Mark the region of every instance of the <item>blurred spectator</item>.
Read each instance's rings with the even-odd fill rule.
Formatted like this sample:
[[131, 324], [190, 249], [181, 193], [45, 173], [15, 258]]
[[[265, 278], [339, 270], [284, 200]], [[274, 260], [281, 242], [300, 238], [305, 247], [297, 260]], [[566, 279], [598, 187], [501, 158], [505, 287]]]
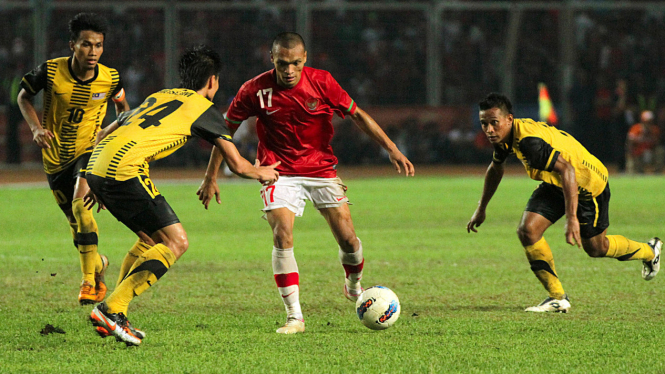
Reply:
[[643, 111], [640, 116], [641, 121], [632, 126], [628, 134], [626, 161], [626, 170], [629, 174], [645, 172], [645, 168], [649, 168], [658, 173], [662, 172], [665, 159], [665, 151], [660, 143], [660, 130], [654, 121], [654, 113], [651, 111]]
[[18, 58], [10, 62], [13, 68], [7, 69], [8, 73], [1, 82], [1, 88], [4, 92], [8, 102], [7, 121], [7, 128], [5, 141], [6, 157], [7, 164], [21, 164], [21, 146], [19, 133], [20, 125], [23, 119], [17, 100], [18, 93], [21, 89], [20, 84], [22, 78], [22, 74], [27, 70], [23, 63], [24, 60]]
[[608, 144], [610, 149], [614, 151], [610, 152], [613, 157], [608, 161], [616, 163], [619, 171], [624, 172], [626, 168], [626, 149], [627, 135], [630, 128], [635, 122], [634, 103], [630, 98], [632, 96], [629, 90], [628, 81], [625, 79], [618, 79], [614, 91], [614, 107], [612, 115], [613, 117], [611, 126], [610, 137]]
[[[659, 116], [665, 105], [665, 13], [657, 7], [574, 8], [574, 34], [569, 48], [574, 48], [572, 88], [567, 94], [571, 115], [562, 125], [604, 162], [616, 163], [623, 170], [627, 131], [634, 123], [637, 109], [654, 111], [665, 128], [665, 117]], [[399, 2], [437, 3], [430, 0], [399, 0], [384, 9], [378, 6], [379, 0], [310, 0], [311, 4], [354, 5], [359, 2], [374, 2], [372, 7], [352, 10], [309, 8], [310, 46], [309, 64], [330, 70], [355, 101], [367, 106], [423, 105], [427, 103], [427, 70], [430, 51], [428, 13], [412, 7], [399, 8]], [[269, 68], [269, 47], [271, 39], [278, 32], [296, 29], [300, 2], [293, 0], [223, 0], [244, 4], [240, 7], [221, 10], [185, 8], [177, 10], [177, 45], [172, 48], [176, 55], [193, 43], [208, 43], [225, 56], [216, 102], [223, 105], [246, 80]], [[443, 105], [472, 106], [489, 91], [499, 91], [503, 88], [510, 9], [453, 7], [440, 12], [441, 34], [436, 45], [441, 61], [439, 86]], [[95, 3], [86, 9], [102, 13], [113, 26], [105, 42], [114, 53], [105, 54], [101, 62], [117, 68], [122, 75], [130, 105], [134, 106], [165, 85], [165, 9], [158, 6], [140, 8], [140, 3], [119, 1], [115, 7], [97, 7]], [[537, 98], [537, 82], [548, 82], [554, 105], [559, 109], [562, 85], [557, 79], [568, 75], [562, 62], [560, 19], [563, 13], [559, 9], [541, 10], [536, 7], [525, 10], [521, 18], [513, 70], [516, 106], [534, 104]], [[0, 79], [3, 83], [0, 105], [10, 108], [9, 82], [13, 79], [12, 61], [21, 61], [28, 70], [33, 67], [34, 41], [33, 13], [29, 8], [8, 8], [0, 13]], [[436, 123], [400, 121], [386, 124], [418, 162], [474, 162], [458, 150], [459, 128], [449, 133]], [[334, 145], [341, 163], [362, 163], [376, 157], [367, 153], [379, 150], [363, 148], [365, 139], [357, 134], [352, 122], [339, 125]], [[69, 47], [61, 37], [67, 33], [66, 25], [56, 20], [69, 18], [81, 9], [61, 8], [55, 0], [47, 10], [46, 55], [50, 57], [69, 54]], [[197, 155], [186, 160], [184, 164], [199, 163]], [[593, 144], [594, 140], [602, 138], [611, 144]], [[183, 164], [182, 160], [174, 160], [173, 165]], [[203, 5], [210, 0], [195, 0]], [[115, 116], [112, 110], [106, 123]]]

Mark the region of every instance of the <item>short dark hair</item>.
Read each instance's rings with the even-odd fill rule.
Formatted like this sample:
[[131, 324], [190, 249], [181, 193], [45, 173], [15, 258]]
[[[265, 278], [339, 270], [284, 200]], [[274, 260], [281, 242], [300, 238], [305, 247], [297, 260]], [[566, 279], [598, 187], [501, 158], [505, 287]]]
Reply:
[[278, 45], [288, 49], [294, 48], [299, 45], [302, 45], [304, 50], [306, 50], [304, 39], [298, 33], [292, 32], [282, 32], [277, 35], [274, 39], [272, 44], [271, 51]]
[[75, 42], [77, 41], [82, 31], [89, 30], [102, 34], [105, 39], [108, 26], [105, 18], [95, 13], [79, 13], [75, 16], [69, 22], [70, 41]]
[[187, 50], [180, 59], [178, 68], [180, 79], [180, 87], [190, 89], [196, 91], [204, 87], [206, 83], [211, 76], [219, 76], [221, 69], [221, 58], [219, 54], [206, 45], [198, 45]]
[[492, 93], [489, 94], [482, 100], [478, 103], [480, 110], [488, 110], [494, 108], [499, 108], [504, 112], [509, 114], [513, 114], [512, 105], [509, 99], [505, 95], [498, 93]]

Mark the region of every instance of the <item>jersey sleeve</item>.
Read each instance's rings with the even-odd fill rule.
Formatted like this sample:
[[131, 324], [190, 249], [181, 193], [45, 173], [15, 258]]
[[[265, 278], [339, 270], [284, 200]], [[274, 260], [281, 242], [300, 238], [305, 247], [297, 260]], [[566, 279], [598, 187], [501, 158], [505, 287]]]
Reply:
[[332, 107], [340, 112], [342, 117], [347, 114], [353, 115], [356, 111], [357, 106], [353, 99], [349, 95], [330, 74], [327, 74], [326, 81], [327, 100]]
[[553, 171], [554, 166], [559, 156], [560, 152], [554, 149], [551, 145], [541, 138], [537, 137], [524, 137], [519, 143], [519, 148], [526, 160], [529, 166], [533, 168], [549, 172]]
[[494, 162], [498, 164], [503, 163], [507, 158], [510, 154], [510, 150], [505, 147], [506, 146], [502, 146], [498, 145], [500, 146], [494, 146], [493, 161]]
[[231, 132], [225, 121], [224, 117], [216, 106], [212, 105], [191, 125], [191, 134], [214, 144], [215, 139], [220, 138], [224, 139], [228, 141], [232, 141]]
[[34, 96], [40, 91], [46, 87], [47, 83], [47, 65], [48, 64], [44, 63], [37, 67], [30, 72], [26, 74], [23, 78], [21, 82], [21, 86], [29, 93]]
[[124, 90], [122, 78], [119, 76], [117, 85], [113, 91], [111, 95], [111, 99], [115, 102], [122, 102], [125, 97], [125, 92]]
[[240, 89], [230, 105], [224, 119], [228, 128], [236, 130], [244, 120], [256, 114], [253, 108], [252, 96], [249, 92], [249, 82], [246, 82]]

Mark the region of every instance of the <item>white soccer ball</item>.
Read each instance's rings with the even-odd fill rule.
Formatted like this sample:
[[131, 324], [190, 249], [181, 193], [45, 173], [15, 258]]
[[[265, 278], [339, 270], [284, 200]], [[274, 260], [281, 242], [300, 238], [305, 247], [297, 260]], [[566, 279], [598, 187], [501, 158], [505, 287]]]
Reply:
[[375, 286], [367, 289], [361, 294], [356, 303], [356, 311], [359, 319], [365, 326], [373, 330], [383, 330], [388, 328], [394, 324], [399, 317], [400, 313], [400, 306], [399, 299], [393, 291], [383, 286]]

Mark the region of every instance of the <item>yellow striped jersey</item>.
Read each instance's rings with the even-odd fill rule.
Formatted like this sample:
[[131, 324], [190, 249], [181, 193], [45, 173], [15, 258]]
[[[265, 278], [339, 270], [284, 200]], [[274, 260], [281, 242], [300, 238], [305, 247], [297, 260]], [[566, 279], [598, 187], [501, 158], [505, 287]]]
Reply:
[[137, 108], [121, 114], [118, 118], [119, 127], [105, 138], [95, 147], [87, 168], [87, 173], [111, 179], [122, 181], [143, 175], [148, 176], [148, 163], [168, 156], [184, 145], [191, 136], [197, 136], [214, 144], [215, 139], [221, 138], [232, 142], [231, 134], [219, 109], [203, 96], [191, 90], [185, 89], [165, 89], [150, 96]]
[[515, 154], [525, 167], [527, 173], [531, 179], [545, 182], [561, 188], [562, 182], [560, 174], [553, 171], [556, 161], [560, 155], [574, 167], [578, 186], [579, 195], [581, 199], [589, 199], [602, 193], [608, 182], [608, 170], [604, 165], [573, 137], [565, 132], [543, 122], [537, 122], [531, 119], [514, 119], [510, 139], [506, 144], [495, 146], [493, 161], [501, 164], [510, 154]]
[[53, 174], [62, 170], [81, 155], [91, 151], [94, 145], [95, 137], [106, 114], [108, 100], [115, 96], [124, 94], [119, 73], [115, 70], [98, 63], [95, 67], [95, 72], [92, 78], [86, 81], [79, 80], [71, 69], [71, 57], [62, 57], [49, 60], [24, 76], [21, 82], [22, 87], [32, 95], [36, 95], [39, 91], [44, 90], [44, 104], [42, 122], [42, 126], [54, 134], [50, 149], [42, 149], [42, 154], [44, 169], [48, 174]]

